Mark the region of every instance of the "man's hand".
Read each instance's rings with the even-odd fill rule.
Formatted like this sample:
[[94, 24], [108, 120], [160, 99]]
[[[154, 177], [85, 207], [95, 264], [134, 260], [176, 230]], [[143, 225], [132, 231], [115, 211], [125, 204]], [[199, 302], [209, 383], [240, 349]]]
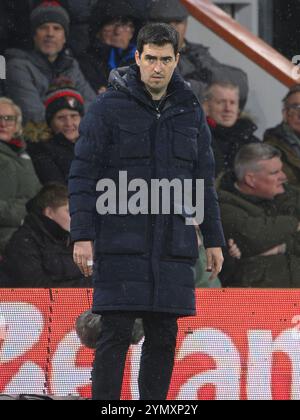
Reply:
[[82, 273], [86, 278], [90, 277], [93, 273], [93, 243], [89, 241], [90, 242], [77, 242], [74, 244], [74, 248], [73, 257], [75, 263], [79, 268]]
[[106, 92], [107, 91], [107, 87], [103, 86], [101, 86], [98, 90], [98, 94], [102, 94]]
[[206, 250], [207, 260], [207, 272], [211, 272], [212, 274], [209, 279], [209, 281], [215, 280], [218, 276], [222, 269], [224, 261], [222, 250], [221, 248], [209, 248]]
[[242, 255], [241, 251], [240, 250], [237, 245], [233, 239], [231, 239], [228, 241], [229, 251], [229, 255], [233, 258], [237, 259], [241, 259]]
[[285, 244], [281, 244], [267, 251], [266, 252], [259, 255], [260, 256], [268, 257], [269, 256], [284, 255], [286, 253], [287, 249], [287, 245]]

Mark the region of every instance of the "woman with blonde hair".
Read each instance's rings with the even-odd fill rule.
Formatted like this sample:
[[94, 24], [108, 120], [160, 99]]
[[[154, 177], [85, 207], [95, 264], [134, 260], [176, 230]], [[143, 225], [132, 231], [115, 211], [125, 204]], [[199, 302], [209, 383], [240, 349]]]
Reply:
[[25, 204], [30, 199], [40, 190], [41, 186], [35, 173], [32, 162], [29, 156], [26, 152], [26, 145], [22, 137], [22, 113], [19, 107], [11, 100], [4, 97], [0, 97], [0, 177], [1, 181], [0, 186], [0, 255], [2, 254], [7, 243], [12, 235], [22, 223], [26, 213]]

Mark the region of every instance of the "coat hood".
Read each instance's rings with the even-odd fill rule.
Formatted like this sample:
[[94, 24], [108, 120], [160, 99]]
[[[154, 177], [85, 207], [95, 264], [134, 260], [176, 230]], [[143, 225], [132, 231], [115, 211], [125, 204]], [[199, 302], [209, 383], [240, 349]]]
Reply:
[[246, 142], [252, 139], [257, 128], [257, 127], [250, 119], [246, 118], [239, 118], [236, 123], [233, 127], [225, 127], [218, 125], [211, 127], [212, 132], [214, 132], [217, 136], [222, 138], [223, 141], [234, 142], [241, 142], [241, 138]]
[[128, 82], [129, 75], [128, 74], [130, 67], [122, 67], [124, 68], [120, 68], [112, 70], [110, 74], [108, 84], [109, 82], [109, 86], [118, 91], [122, 91], [128, 93], [129, 93]]

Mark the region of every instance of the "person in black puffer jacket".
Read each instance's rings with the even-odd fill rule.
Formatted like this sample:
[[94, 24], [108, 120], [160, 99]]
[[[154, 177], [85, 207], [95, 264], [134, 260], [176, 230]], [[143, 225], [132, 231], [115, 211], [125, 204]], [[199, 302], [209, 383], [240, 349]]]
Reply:
[[[111, 86], [92, 106], [81, 125], [81, 136], [75, 147], [75, 158], [72, 164], [69, 177], [70, 211], [72, 219], [71, 237], [74, 244], [74, 260], [86, 276], [93, 274], [94, 287], [93, 312], [102, 315], [103, 328], [98, 341], [93, 372], [93, 400], [120, 400], [124, 365], [131, 338], [132, 327], [137, 313], [141, 313], [145, 330], [145, 339], [141, 361], [139, 388], [141, 400], [166, 400], [174, 364], [178, 318], [195, 314], [195, 267], [199, 252], [198, 226], [195, 220], [187, 227], [186, 220], [190, 207], [182, 205], [171, 192], [171, 210], [168, 215], [161, 212], [160, 198], [146, 204], [145, 211], [121, 215], [121, 204], [128, 202], [121, 194], [125, 189], [122, 185], [124, 171], [132, 183], [140, 180], [147, 189], [158, 179], [192, 181], [204, 179], [205, 221], [200, 225], [208, 260], [207, 267], [213, 280], [220, 273], [223, 260], [221, 247], [225, 245], [216, 192], [214, 186], [214, 163], [209, 132], [202, 109], [194, 94], [176, 70], [179, 58], [179, 36], [171, 26], [163, 24], [152, 24], [144, 27], [138, 35], [136, 64], [124, 72], [116, 71], [111, 75]], [[99, 180], [103, 180], [122, 192], [110, 200], [108, 207], [116, 205], [117, 213], [108, 208], [106, 214], [101, 215]], [[148, 211], [154, 202], [158, 212]], [[149, 188], [143, 197], [148, 198]]]
[[56, 84], [52, 86], [49, 92], [45, 103], [46, 107], [46, 120], [51, 131], [50, 136], [50, 141], [41, 141], [37, 143], [32, 142], [28, 144], [28, 151], [32, 159], [37, 174], [42, 184], [44, 185], [50, 182], [58, 182], [66, 185], [71, 164], [74, 157], [74, 146], [79, 137], [79, 126], [84, 113], [84, 100], [80, 93], [76, 91], [71, 83], [66, 79], [56, 80]]
[[89, 279], [84, 279], [80, 271], [73, 261], [73, 248], [69, 241], [70, 221], [68, 202], [68, 192], [65, 186], [57, 184], [49, 184], [40, 191], [27, 205], [28, 214], [25, 219], [24, 223], [13, 236], [7, 246], [4, 255], [3, 268], [10, 280], [8, 286], [16, 288], [43, 288], [56, 287], [61, 288], [88, 287], [92, 285]]

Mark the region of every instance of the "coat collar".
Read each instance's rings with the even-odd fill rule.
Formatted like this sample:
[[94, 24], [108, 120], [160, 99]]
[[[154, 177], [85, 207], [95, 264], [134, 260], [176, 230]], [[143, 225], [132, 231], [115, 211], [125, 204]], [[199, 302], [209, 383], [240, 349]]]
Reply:
[[10, 143], [5, 142], [0, 140], [0, 153], [5, 154], [13, 158], [14, 158], [18, 157], [23, 154], [26, 153], [26, 143], [20, 138], [15, 138], [17, 139], [12, 139]]
[[218, 124], [215, 125], [209, 124], [213, 134], [219, 137], [226, 142], [235, 142], [239, 143], [243, 139], [244, 141], [254, 136], [254, 132], [257, 130], [257, 126], [249, 119], [245, 118], [239, 118], [233, 127], [225, 127]]
[[[122, 91], [135, 98], [135, 99], [151, 109], [155, 109], [153, 101], [150, 95], [145, 88], [144, 84], [141, 80], [139, 68], [136, 64], [130, 67], [123, 69], [118, 69], [112, 72], [109, 81], [114, 90]], [[180, 75], [178, 71], [175, 70], [167, 91], [166, 103], [163, 112], [167, 109], [190, 101], [199, 104], [198, 100], [188, 85]]]
[[39, 51], [35, 50], [30, 51], [28, 57], [31, 62], [42, 71], [49, 71], [49, 69], [54, 70], [60, 73], [67, 70], [71, 67], [73, 62], [73, 58], [70, 54], [68, 50], [64, 49], [59, 53], [57, 58], [55, 62], [51, 63], [46, 56]]
[[[50, 142], [52, 144], [60, 145], [65, 147], [71, 150], [73, 150], [75, 145], [75, 143], [73, 143], [66, 139], [66, 138], [62, 133], [58, 133], [53, 136]], [[45, 144], [47, 144], [46, 142]]]
[[50, 219], [40, 214], [32, 212], [27, 215], [25, 219], [25, 223], [29, 224], [34, 232], [38, 233], [39, 232], [46, 236], [53, 242], [59, 243], [63, 243], [67, 246], [69, 243], [70, 233], [62, 229], [59, 225]]

